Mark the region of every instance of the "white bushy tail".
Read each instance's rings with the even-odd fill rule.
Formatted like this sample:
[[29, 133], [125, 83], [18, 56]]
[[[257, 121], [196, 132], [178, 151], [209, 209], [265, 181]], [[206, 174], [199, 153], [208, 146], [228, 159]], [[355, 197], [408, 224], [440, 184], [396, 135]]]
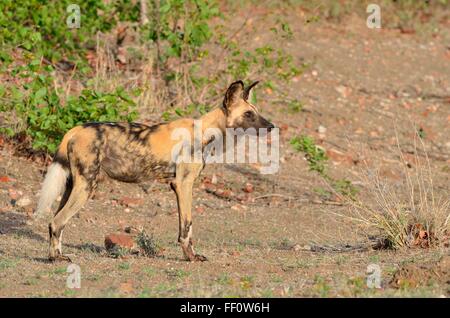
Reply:
[[34, 217], [39, 218], [49, 214], [51, 210], [51, 207], [58, 197], [65, 189], [67, 180], [69, 176], [69, 170], [65, 168], [59, 163], [53, 162], [49, 167], [45, 178], [42, 187], [38, 204]]

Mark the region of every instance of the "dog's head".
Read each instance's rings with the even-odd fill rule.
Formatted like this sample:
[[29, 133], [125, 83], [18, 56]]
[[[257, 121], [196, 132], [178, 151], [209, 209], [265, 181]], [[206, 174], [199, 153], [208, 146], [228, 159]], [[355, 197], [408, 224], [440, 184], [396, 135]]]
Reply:
[[252, 90], [259, 82], [255, 82], [246, 88], [244, 88], [244, 83], [241, 81], [236, 81], [230, 85], [225, 94], [225, 97], [223, 102], [223, 106], [225, 110], [227, 119], [227, 128], [244, 128], [242, 129], [255, 128], [258, 132], [260, 128], [266, 128], [268, 132], [275, 126], [269, 121], [261, 116], [256, 106], [251, 104], [251, 98]]

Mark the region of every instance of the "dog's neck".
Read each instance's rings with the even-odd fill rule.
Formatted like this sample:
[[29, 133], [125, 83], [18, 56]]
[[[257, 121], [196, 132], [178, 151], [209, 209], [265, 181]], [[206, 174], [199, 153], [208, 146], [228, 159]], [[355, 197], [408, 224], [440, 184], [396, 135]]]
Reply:
[[218, 107], [207, 113], [200, 118], [202, 121], [202, 132], [204, 133], [206, 129], [211, 128], [217, 128], [221, 130], [222, 134], [225, 134], [226, 130], [226, 116], [225, 111], [222, 107]]

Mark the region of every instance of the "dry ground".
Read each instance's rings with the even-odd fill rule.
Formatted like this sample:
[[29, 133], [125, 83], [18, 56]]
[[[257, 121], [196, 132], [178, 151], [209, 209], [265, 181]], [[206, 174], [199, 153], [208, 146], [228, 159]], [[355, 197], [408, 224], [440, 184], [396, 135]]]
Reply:
[[[176, 242], [178, 223], [174, 196], [167, 184], [150, 183], [140, 186], [107, 181], [100, 186], [95, 196], [65, 229], [63, 249], [81, 269], [81, 290], [66, 289], [66, 263], [51, 264], [47, 262], [47, 227], [45, 223], [27, 225], [26, 211], [14, 205], [13, 196], [28, 197], [35, 203], [45, 168], [37, 164], [12, 155], [8, 147], [0, 150], [0, 176], [7, 175], [10, 179], [0, 183], [0, 296], [38, 297], [49, 296], [116, 297], [254, 296], [258, 297], [327, 296], [449, 296], [448, 248], [412, 249], [397, 251], [308, 251], [307, 246], [349, 244], [353, 246], [365, 240], [366, 234], [333, 213], [347, 214], [348, 207], [325, 203], [318, 193], [325, 185], [315, 173], [310, 171], [302, 155], [293, 151], [289, 144], [290, 138], [301, 133], [309, 134], [320, 140], [325, 149], [344, 153], [333, 157], [329, 164], [330, 173], [337, 178], [346, 177], [358, 185], [362, 198], [372, 200], [364, 184], [360, 180], [363, 159], [367, 159], [369, 168], [377, 168], [388, 183], [400, 187], [403, 176], [395, 136], [397, 129], [403, 151], [413, 151], [414, 123], [423, 129], [437, 194], [449, 198], [450, 164], [450, 35], [448, 30], [433, 38], [419, 34], [403, 34], [396, 30], [371, 30], [366, 28], [364, 20], [354, 17], [340, 24], [314, 23], [305, 25], [297, 22], [299, 13], [293, 11], [286, 18], [291, 24], [295, 37], [286, 48], [294, 56], [303, 58], [309, 65], [306, 71], [284, 88], [289, 96], [301, 100], [304, 105], [303, 112], [288, 113], [285, 106], [273, 99], [268, 91], [260, 93], [259, 102], [265, 114], [282, 129], [280, 170], [277, 174], [264, 176], [248, 165], [230, 166], [208, 166], [201, 176], [211, 178], [213, 174], [235, 193], [240, 193], [247, 182], [253, 184], [255, 191], [249, 195], [255, 200], [244, 203], [217, 197], [201, 188], [202, 179], [197, 183], [193, 211], [194, 237], [198, 252], [207, 256], [210, 261], [202, 263], [190, 263], [183, 261], [180, 248]], [[109, 257], [103, 247], [104, 236], [128, 226], [141, 227], [154, 234], [164, 249], [163, 256], [154, 258], [133, 255], [120, 260]], [[253, 32], [255, 46], [270, 40], [271, 33], [264, 28], [268, 19], [274, 19], [266, 12], [256, 12], [244, 32]], [[382, 289], [366, 288], [366, 272], [368, 264], [378, 264], [382, 271]], [[399, 288], [390, 283], [397, 270], [406, 267], [421, 273], [437, 273], [406, 278]], [[144, 199], [129, 209], [116, 202], [125, 197]], [[327, 128], [323, 137], [317, 133], [318, 126]], [[244, 20], [244, 12], [235, 19]]]

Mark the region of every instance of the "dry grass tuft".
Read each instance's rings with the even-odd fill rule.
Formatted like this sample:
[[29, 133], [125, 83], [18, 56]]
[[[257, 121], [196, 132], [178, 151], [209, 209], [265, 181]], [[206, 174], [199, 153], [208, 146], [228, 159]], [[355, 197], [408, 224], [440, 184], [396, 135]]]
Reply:
[[397, 145], [404, 174], [404, 178], [400, 186], [391, 184], [381, 177], [378, 171], [372, 171], [367, 168], [367, 173], [364, 174], [363, 181], [367, 186], [370, 197], [365, 199], [357, 198], [350, 199], [336, 193], [344, 201], [351, 207], [350, 215], [338, 214], [362, 226], [365, 233], [372, 233], [376, 231], [384, 243], [382, 247], [396, 249], [410, 247], [419, 247], [423, 248], [440, 245], [448, 245], [450, 234], [450, 200], [446, 198], [437, 198], [434, 189], [432, 172], [430, 162], [423, 141], [419, 136], [415, 136], [414, 141], [415, 150], [419, 144], [425, 154], [424, 158], [420, 159], [415, 151], [414, 167], [408, 163], [399, 145], [397, 135]]

